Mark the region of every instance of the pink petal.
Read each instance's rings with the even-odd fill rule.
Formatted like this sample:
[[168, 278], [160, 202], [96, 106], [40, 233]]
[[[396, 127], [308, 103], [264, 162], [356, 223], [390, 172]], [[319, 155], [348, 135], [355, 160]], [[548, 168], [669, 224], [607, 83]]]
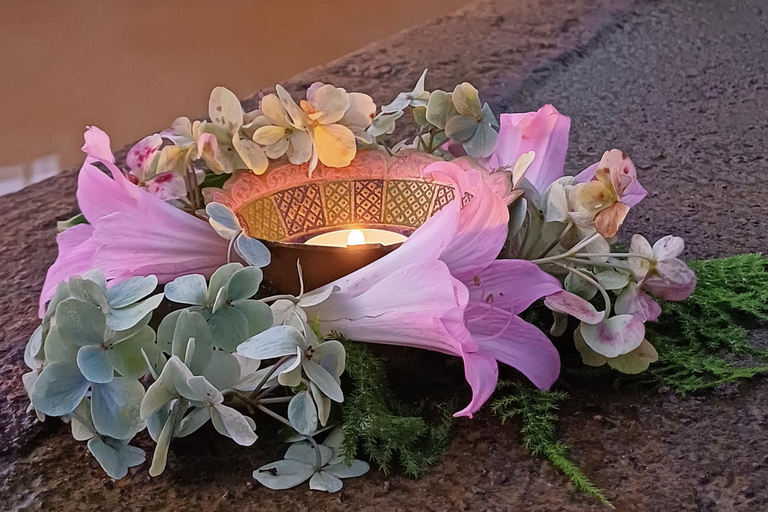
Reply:
[[642, 287], [650, 292], [654, 295], [665, 300], [676, 301], [680, 301], [689, 297], [695, 288], [697, 280], [696, 274], [681, 260], [674, 258], [657, 262], [657, 275], [648, 278], [643, 282]]
[[485, 403], [492, 394], [495, 389], [498, 378], [498, 365], [495, 359], [490, 355], [480, 352], [466, 353], [462, 355], [465, 368], [465, 377], [467, 381], [472, 389], [473, 394], [471, 402], [465, 408], [460, 411], [455, 413], [453, 417], [467, 417], [472, 418], [474, 413]]
[[463, 313], [467, 300], [466, 288], [452, 277], [446, 265], [435, 258], [431, 260], [418, 261], [402, 268], [393, 258], [394, 266], [381, 269], [369, 269], [370, 265], [331, 284], [339, 287], [339, 291], [332, 293], [328, 299], [314, 307], [306, 308], [308, 316], [318, 315], [322, 332], [337, 331], [354, 340], [427, 349], [453, 355], [460, 355], [461, 351], [458, 340], [442, 325], [444, 320], [451, 325], [463, 325]]
[[591, 165], [576, 175], [574, 179], [575, 183], [586, 183], [590, 181], [594, 178], [596, 171], [599, 165], [599, 162]]
[[203, 221], [183, 212], [190, 219], [175, 219], [150, 209], [146, 214], [135, 212], [117, 212], [99, 219], [95, 224], [94, 238], [99, 246], [94, 258], [95, 267], [103, 269], [108, 279], [122, 280], [134, 276], [154, 274], [162, 284], [182, 275], [197, 273], [208, 276], [217, 268], [226, 263], [227, 243], [222, 239]]
[[575, 183], [585, 183], [593, 179], [598, 167], [609, 167], [611, 170], [611, 180], [614, 187], [622, 202], [628, 206], [633, 207], [646, 197], [647, 192], [642, 186], [637, 179], [636, 169], [631, 160], [624, 153], [616, 149], [605, 152], [600, 162], [593, 164], [577, 175], [575, 178]]
[[[85, 163], [82, 167], [78, 176], [78, 187], [76, 195], [80, 209], [88, 221], [92, 223], [97, 219], [113, 212], [130, 208], [135, 208], [136, 202], [135, 197], [140, 189], [126, 180], [119, 171], [112, 173], [119, 178], [113, 179], [91, 164]], [[135, 191], [129, 188], [124, 184], [129, 184]]]
[[306, 92], [306, 96], [308, 103], [312, 103], [315, 98], [315, 94], [318, 89], [325, 85], [325, 83], [317, 81], [317, 82], [312, 83], [309, 87]]
[[681, 237], [677, 237], [670, 235], [668, 235], [658, 240], [653, 246], [653, 255], [658, 260], [677, 258], [683, 253], [685, 245], [684, 241]]
[[536, 327], [524, 321], [519, 317], [497, 309], [487, 308], [470, 305], [467, 314], [467, 327], [481, 353], [487, 354], [504, 363], [515, 368], [526, 376], [535, 385], [541, 389], [549, 389], [559, 375], [560, 361], [558, 352], [548, 337]]
[[154, 134], [146, 137], [137, 143], [131, 148], [126, 156], [126, 164], [131, 171], [145, 171], [151, 163], [157, 151], [163, 143], [162, 138], [159, 134]]
[[656, 321], [661, 313], [661, 308], [659, 304], [641, 290], [636, 283], [630, 283], [619, 295], [614, 304], [614, 308], [617, 314], [628, 314], [640, 318], [643, 322]]
[[488, 304], [500, 309], [509, 311], [514, 314], [519, 314], [528, 308], [532, 303], [541, 298], [562, 291], [562, 286], [558, 280], [549, 274], [540, 270], [538, 266], [528, 261], [522, 260], [495, 260], [487, 267], [471, 279], [464, 282], [469, 291], [470, 302]]
[[623, 203], [630, 207], [632, 207], [636, 205], [644, 199], [647, 195], [647, 190], [643, 188], [639, 181], [635, 181], [627, 187], [621, 199]]
[[457, 158], [460, 157], [467, 156], [467, 154], [463, 147], [463, 143], [453, 140], [449, 140], [441, 146], [441, 149], [447, 152], [451, 155]]
[[218, 151], [218, 142], [214, 134], [210, 133], [202, 133], [197, 140], [197, 157], [200, 158], [204, 155], [210, 159], [215, 159]]
[[449, 267], [455, 277], [465, 282], [493, 262], [500, 252], [506, 238], [509, 213], [505, 203], [488, 187], [481, 172], [473, 169], [462, 170], [457, 166], [447, 162], [436, 162], [423, 169], [423, 175], [441, 175], [452, 180], [457, 190], [457, 197], [462, 199], [463, 205], [456, 234], [444, 250], [441, 258]]
[[581, 297], [570, 292], [562, 290], [545, 298], [544, 303], [552, 311], [570, 315], [585, 323], [594, 325], [603, 321], [605, 315], [605, 311], [597, 311], [592, 304]]
[[150, 180], [147, 184], [146, 189], [149, 193], [162, 200], [166, 201], [185, 197], [187, 193], [186, 189], [186, 185], [183, 177], [173, 171], [169, 171], [157, 175]]
[[112, 163], [115, 161], [110, 146], [110, 140], [107, 134], [96, 126], [89, 126], [84, 135], [85, 142], [81, 149], [89, 158], [101, 161]]
[[565, 159], [568, 143], [568, 135], [570, 127], [570, 118], [562, 115], [551, 105], [545, 105], [535, 112], [516, 114], [501, 114], [500, 119], [500, 128], [494, 153], [484, 163], [491, 171], [506, 166], [513, 167], [521, 155], [529, 151], [534, 151], [536, 155], [526, 174], [527, 178], [539, 192], [543, 192], [555, 180], [563, 176]]
[[40, 319], [44, 316], [46, 303], [52, 298], [58, 284], [72, 276], [84, 273], [94, 268], [93, 255], [97, 247], [92, 237], [93, 227], [88, 224], [78, 224], [58, 234], [56, 238], [58, 249], [58, 257], [52, 266], [48, 268], [39, 303], [39, 312]]
[[86, 160], [79, 174], [77, 196], [80, 209], [92, 227], [92, 243], [85, 246], [90, 250], [89, 261], [93, 268], [101, 268], [108, 279], [120, 280], [135, 276], [155, 274], [162, 284], [184, 274], [197, 273], [208, 276], [219, 266], [226, 263], [227, 242], [219, 237], [208, 223], [173, 206], [128, 181], [105, 152], [108, 147], [108, 137], [100, 130], [92, 127], [86, 134], [86, 144], [90, 161], [96, 160], [107, 166], [112, 174], [112, 179]]
[[630, 314], [617, 315], [595, 325], [581, 323], [580, 331], [587, 345], [597, 353], [609, 358], [617, 357], [630, 352], [639, 346], [645, 336], [645, 327], [641, 319]]

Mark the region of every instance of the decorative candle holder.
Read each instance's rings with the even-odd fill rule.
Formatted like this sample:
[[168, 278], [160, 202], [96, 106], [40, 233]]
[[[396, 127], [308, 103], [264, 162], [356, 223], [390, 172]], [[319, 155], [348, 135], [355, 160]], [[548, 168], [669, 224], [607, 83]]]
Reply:
[[399, 245], [368, 244], [346, 247], [337, 247], [305, 244], [308, 240], [320, 234], [341, 230], [371, 228], [385, 230], [407, 236], [455, 197], [454, 187], [449, 183], [420, 177], [422, 169], [438, 159], [422, 153], [415, 153], [392, 157], [381, 151], [361, 151], [349, 166], [341, 169], [319, 165], [309, 177], [306, 164], [278, 163], [262, 176], [244, 171], [227, 181], [223, 189], [206, 190], [207, 199], [225, 204], [236, 213], [248, 235], [262, 240], [272, 253], [272, 262], [264, 270], [265, 280], [279, 293], [297, 294], [300, 288], [296, 262], [302, 262], [305, 290], [315, 289], [357, 270], [396, 249]]

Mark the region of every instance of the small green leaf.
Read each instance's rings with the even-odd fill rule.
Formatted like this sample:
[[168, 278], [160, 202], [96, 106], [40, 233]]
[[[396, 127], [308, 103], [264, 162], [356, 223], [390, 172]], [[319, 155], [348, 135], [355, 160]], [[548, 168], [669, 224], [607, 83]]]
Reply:
[[150, 361], [156, 360], [159, 354], [160, 350], [155, 341], [155, 332], [148, 326], [144, 326], [143, 328], [130, 337], [112, 346], [110, 352], [110, 357], [115, 368], [121, 376], [136, 379], [143, 377], [148, 371], [142, 352], [143, 349]]
[[438, 90], [431, 93], [429, 98], [425, 117], [428, 122], [440, 129], [445, 129], [447, 123], [450, 119], [458, 114], [455, 108], [450, 94], [443, 91]]
[[479, 125], [476, 119], [472, 117], [462, 115], [458, 115], [453, 117], [446, 123], [445, 132], [450, 139], [461, 142], [469, 141], [473, 136]]
[[412, 116], [417, 125], [424, 127], [428, 127], [429, 123], [426, 116], [427, 108], [422, 106], [423, 107], [416, 107], [412, 109]]
[[238, 444], [242, 446], [250, 446], [258, 439], [246, 417], [236, 410], [230, 407], [219, 404], [212, 408], [211, 413], [211, 419], [214, 426], [218, 432], [230, 438]]
[[215, 300], [218, 295], [220, 290], [227, 285], [232, 276], [238, 271], [243, 268], [243, 264], [236, 262], [232, 262], [224, 265], [218, 268], [211, 276], [206, 297], [206, 304], [209, 308], [213, 306]]

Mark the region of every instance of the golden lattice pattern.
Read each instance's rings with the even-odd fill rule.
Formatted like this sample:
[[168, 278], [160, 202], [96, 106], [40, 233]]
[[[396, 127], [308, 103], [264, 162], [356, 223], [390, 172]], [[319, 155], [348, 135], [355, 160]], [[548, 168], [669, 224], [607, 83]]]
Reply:
[[352, 208], [352, 182], [348, 181], [326, 182], [324, 188], [326, 211], [326, 217], [328, 222], [327, 226], [347, 225], [353, 223]]
[[247, 231], [250, 236], [268, 240], [280, 240], [286, 237], [286, 232], [281, 220], [281, 216], [270, 197], [264, 197], [251, 202], [238, 212], [240, 217], [245, 223]]
[[384, 180], [358, 180], [353, 182], [354, 186], [354, 222], [363, 223], [377, 223], [381, 222], [384, 184]]
[[282, 215], [289, 236], [309, 232], [326, 225], [321, 193], [319, 184], [312, 183], [274, 193], [275, 204]]
[[[429, 216], [434, 214], [456, 198], [456, 191], [449, 185], [416, 179], [350, 179], [346, 180], [307, 183], [275, 192], [271, 196], [255, 198], [237, 212], [250, 236], [275, 241], [297, 241], [336, 226], [353, 226], [369, 224], [398, 227], [409, 231], [422, 225]], [[465, 194], [461, 203], [465, 204], [472, 198], [471, 194]]]
[[434, 185], [426, 182], [413, 180], [392, 180], [387, 183], [386, 199], [383, 222], [387, 224], [393, 224], [417, 228], [426, 220], [434, 191]]
[[432, 215], [439, 211], [446, 205], [452, 201], [455, 197], [455, 193], [454, 188], [450, 186], [443, 185], [437, 184], [439, 185], [435, 185], [435, 194], [434, 205], [432, 211]]

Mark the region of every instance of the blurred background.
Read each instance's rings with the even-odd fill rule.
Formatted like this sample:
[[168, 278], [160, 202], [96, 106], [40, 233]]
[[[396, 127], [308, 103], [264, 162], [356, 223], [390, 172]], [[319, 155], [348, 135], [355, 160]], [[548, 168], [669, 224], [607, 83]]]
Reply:
[[407, 27], [420, 24], [430, 18], [455, 11], [470, 0], [284, 0], [280, 1], [140, 0], [27, 0], [20, 2], [5, 0], [0, 8], [0, 108], [0, 196], [82, 163], [82, 135], [86, 125], [97, 125], [111, 136], [113, 150], [167, 127], [177, 116], [205, 117], [209, 92], [215, 85], [224, 85], [241, 97], [284, 80], [301, 71], [329, 61]]

